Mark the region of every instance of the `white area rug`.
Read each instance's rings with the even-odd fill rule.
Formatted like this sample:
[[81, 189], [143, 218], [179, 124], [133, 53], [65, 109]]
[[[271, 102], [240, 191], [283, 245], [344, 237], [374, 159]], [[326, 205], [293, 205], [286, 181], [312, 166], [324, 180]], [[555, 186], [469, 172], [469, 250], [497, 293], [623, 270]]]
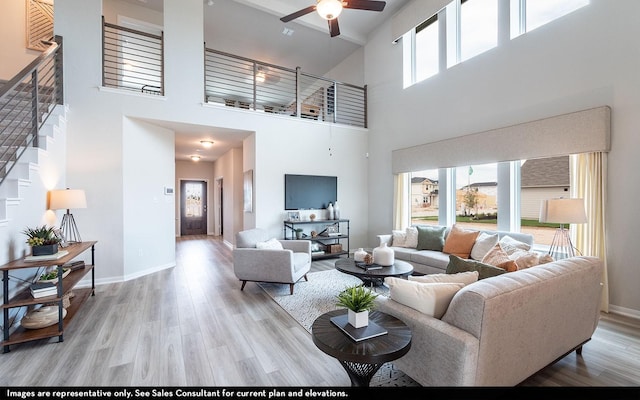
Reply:
[[316, 318], [329, 311], [337, 309], [336, 304], [336, 297], [345, 287], [362, 284], [362, 280], [334, 269], [334, 270], [307, 273], [308, 281], [302, 280], [294, 285], [294, 294], [290, 295], [289, 285], [266, 283], [258, 283], [261, 288], [278, 304], [309, 332], [311, 332], [311, 327]]
[[[258, 283], [261, 288], [278, 304], [310, 333], [314, 320], [324, 313], [339, 308], [335, 306], [337, 294], [346, 287], [363, 283], [359, 278], [334, 270], [315, 272], [307, 274], [309, 281], [302, 280], [295, 284], [294, 294], [290, 296], [289, 285], [284, 284]], [[385, 387], [421, 386], [391, 363], [385, 363], [372, 379], [369, 386]]]

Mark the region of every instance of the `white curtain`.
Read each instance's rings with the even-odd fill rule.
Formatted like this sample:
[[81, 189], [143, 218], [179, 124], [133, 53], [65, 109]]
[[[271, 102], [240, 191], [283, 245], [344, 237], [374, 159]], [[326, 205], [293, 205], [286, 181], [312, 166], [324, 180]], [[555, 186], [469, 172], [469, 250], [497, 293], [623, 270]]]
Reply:
[[588, 222], [584, 224], [575, 224], [571, 227], [575, 246], [584, 256], [592, 256], [600, 258], [604, 264], [604, 268], [602, 280], [603, 284], [601, 303], [601, 310], [609, 313], [609, 299], [605, 231], [606, 199], [607, 152], [595, 152], [570, 155], [571, 198], [583, 198]]
[[393, 227], [394, 230], [404, 230], [409, 224], [410, 217], [409, 208], [410, 201], [409, 197], [410, 183], [410, 173], [400, 173], [394, 176], [394, 204]]

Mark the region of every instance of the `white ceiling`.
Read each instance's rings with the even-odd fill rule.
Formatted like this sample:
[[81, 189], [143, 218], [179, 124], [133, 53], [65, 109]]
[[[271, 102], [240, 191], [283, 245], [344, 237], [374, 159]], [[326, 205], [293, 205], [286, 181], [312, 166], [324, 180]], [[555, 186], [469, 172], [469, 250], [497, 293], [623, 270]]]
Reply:
[[[369, 34], [406, 4], [410, 0], [387, 0], [384, 12], [344, 9], [338, 18], [341, 34], [333, 39], [329, 35], [327, 22], [314, 12], [285, 24], [279, 18], [315, 4], [316, 0], [214, 0], [210, 7], [207, 0], [203, 0], [205, 25], [204, 31], [206, 47], [264, 62], [289, 68], [299, 67], [307, 73], [323, 76], [365, 43]], [[176, 160], [188, 160], [189, 156], [196, 153], [202, 155], [201, 161], [214, 161], [232, 147], [240, 147], [248, 133], [209, 127], [180, 124], [168, 124], [158, 121], [149, 121], [170, 128], [176, 131]], [[164, 0], [120, 0], [162, 12]], [[205, 138], [213, 140], [217, 143], [210, 149], [204, 149], [198, 143]], [[294, 31], [290, 37], [282, 33], [285, 27]]]

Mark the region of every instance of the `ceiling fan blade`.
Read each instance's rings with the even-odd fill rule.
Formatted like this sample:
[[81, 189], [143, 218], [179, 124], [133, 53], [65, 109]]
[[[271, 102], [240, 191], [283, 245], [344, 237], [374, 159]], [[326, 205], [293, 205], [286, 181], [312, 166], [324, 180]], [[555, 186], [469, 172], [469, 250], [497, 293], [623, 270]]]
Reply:
[[285, 23], [315, 11], [316, 7], [315, 5], [303, 9], [288, 15], [281, 18], [280, 19], [281, 21]]
[[380, 12], [383, 11], [386, 5], [385, 1], [361, 0], [353, 0], [349, 1], [345, 1], [344, 8], [376, 11]]
[[335, 18], [331, 20], [328, 20], [329, 29], [330, 33], [330, 36], [333, 37], [340, 35], [340, 31], [337, 18]]

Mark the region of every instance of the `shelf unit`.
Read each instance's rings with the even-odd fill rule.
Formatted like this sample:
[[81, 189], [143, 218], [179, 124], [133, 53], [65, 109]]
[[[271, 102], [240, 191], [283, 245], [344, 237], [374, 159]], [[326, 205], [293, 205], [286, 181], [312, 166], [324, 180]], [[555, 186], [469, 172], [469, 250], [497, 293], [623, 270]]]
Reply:
[[[28, 262], [24, 258], [11, 262], [0, 267], [3, 275], [3, 335], [3, 353], [9, 352], [11, 345], [58, 336], [59, 342], [63, 342], [64, 325], [70, 322], [76, 314], [80, 307], [89, 296], [95, 296], [95, 278], [94, 274], [95, 258], [95, 241], [70, 244], [64, 250], [69, 251], [67, 255], [55, 260]], [[91, 263], [83, 268], [71, 272], [63, 279], [59, 279], [57, 285], [58, 294], [39, 298], [33, 298], [30, 292], [30, 287], [25, 288], [9, 299], [9, 272], [13, 270], [55, 266], [58, 270], [58, 277], [63, 275], [63, 265], [89, 249], [91, 249]], [[9, 309], [50, 303], [57, 303], [59, 307], [58, 323], [50, 326], [38, 329], [26, 329], [21, 326], [11, 333], [9, 329]], [[63, 309], [63, 297], [73, 290], [74, 295], [67, 310], [66, 318], [62, 319]], [[91, 288], [74, 289], [73, 288], [91, 271]]]
[[[342, 243], [342, 251], [339, 252], [319, 254], [312, 254], [312, 259], [314, 260], [339, 257], [343, 255], [349, 256], [349, 237], [350, 223], [349, 219], [340, 219], [336, 220], [325, 220], [303, 221], [294, 221], [284, 220], [283, 226], [284, 239], [289, 240], [297, 239], [295, 229], [301, 228], [300, 226], [318, 227], [318, 229], [312, 229], [317, 231], [319, 235], [313, 238], [308, 231], [302, 239], [323, 244], [324, 245]], [[341, 235], [331, 236], [325, 236], [320, 234], [325, 231], [328, 226], [336, 226]]]

